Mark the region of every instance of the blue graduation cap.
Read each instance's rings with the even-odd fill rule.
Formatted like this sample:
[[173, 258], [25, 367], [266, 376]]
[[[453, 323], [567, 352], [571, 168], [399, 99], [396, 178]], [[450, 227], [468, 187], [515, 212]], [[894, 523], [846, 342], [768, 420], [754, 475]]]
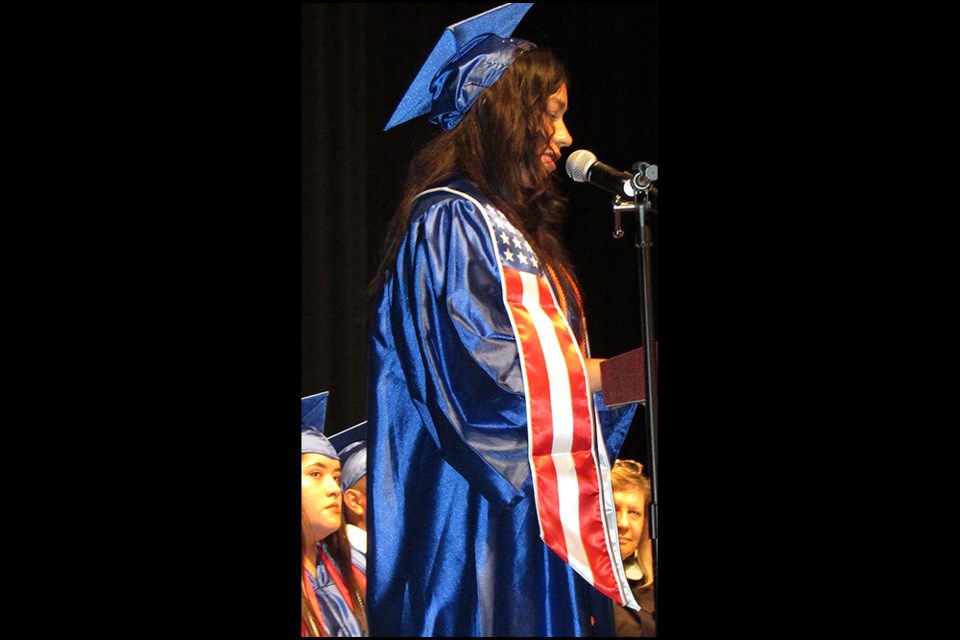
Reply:
[[318, 430], [322, 433], [324, 429], [326, 411], [329, 392], [325, 391], [320, 393], [301, 398], [301, 411], [302, 417], [301, 421], [303, 427], [312, 427]]
[[367, 420], [329, 437], [330, 442], [337, 450], [341, 463], [341, 486], [344, 491], [350, 488], [361, 478], [366, 475], [366, 463], [367, 457], [366, 452]]
[[507, 3], [447, 27], [420, 70], [385, 127], [385, 131], [410, 119], [430, 113], [430, 121], [449, 131], [453, 129], [482, 91], [496, 82], [520, 50], [534, 46], [526, 41], [509, 37], [533, 3]]
[[335, 459], [339, 459], [335, 448], [323, 434], [328, 396], [328, 391], [301, 398], [301, 454], [308, 453], [317, 453]]

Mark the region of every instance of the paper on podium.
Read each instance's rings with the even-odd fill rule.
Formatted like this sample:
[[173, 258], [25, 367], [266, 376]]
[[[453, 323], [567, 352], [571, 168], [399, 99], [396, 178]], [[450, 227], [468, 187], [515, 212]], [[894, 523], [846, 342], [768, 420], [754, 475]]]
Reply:
[[633, 403], [645, 404], [646, 398], [646, 381], [644, 355], [644, 347], [640, 348], [606, 359], [600, 363], [601, 377], [604, 404], [608, 407], [615, 408]]

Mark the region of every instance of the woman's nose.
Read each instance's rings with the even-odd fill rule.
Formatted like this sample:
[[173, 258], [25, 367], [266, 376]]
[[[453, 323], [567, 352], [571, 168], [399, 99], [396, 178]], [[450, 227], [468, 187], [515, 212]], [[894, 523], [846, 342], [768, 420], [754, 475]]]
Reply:
[[338, 482], [332, 478], [329, 478], [327, 485], [327, 489], [328, 495], [334, 496], [335, 495], [339, 495], [341, 492], [341, 488]]
[[564, 122], [562, 120], [557, 123], [554, 133], [554, 140], [558, 147], [566, 147], [572, 145], [572, 137]]

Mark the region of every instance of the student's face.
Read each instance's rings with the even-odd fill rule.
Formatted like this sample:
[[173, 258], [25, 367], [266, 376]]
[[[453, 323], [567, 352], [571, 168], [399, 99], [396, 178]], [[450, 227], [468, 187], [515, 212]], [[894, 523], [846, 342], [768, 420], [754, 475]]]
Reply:
[[572, 138], [564, 122], [563, 117], [568, 108], [567, 90], [566, 83], [560, 85], [560, 89], [548, 98], [545, 116], [546, 121], [553, 129], [553, 133], [541, 158], [548, 172], [556, 171], [556, 164], [560, 158], [560, 149], [572, 145]]
[[341, 490], [339, 485], [340, 465], [339, 461], [317, 453], [308, 453], [301, 456], [301, 495], [304, 530], [309, 537], [309, 542], [319, 541], [339, 529], [341, 521]]
[[625, 559], [634, 553], [640, 541], [644, 525], [645, 513], [644, 494], [640, 488], [614, 492], [614, 500], [616, 505], [618, 530], [621, 558]]

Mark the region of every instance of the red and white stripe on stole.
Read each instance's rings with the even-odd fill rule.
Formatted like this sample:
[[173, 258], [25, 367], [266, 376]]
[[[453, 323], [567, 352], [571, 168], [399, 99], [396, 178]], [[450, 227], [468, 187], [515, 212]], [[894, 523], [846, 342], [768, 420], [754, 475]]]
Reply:
[[503, 268], [505, 298], [513, 319], [521, 350], [527, 399], [530, 464], [534, 474], [534, 483], [542, 540], [580, 575], [601, 592], [622, 605], [627, 604], [626, 594], [632, 595], [618, 579], [619, 573], [604, 523], [598, 465], [596, 460], [591, 400], [580, 350], [544, 278], [525, 271]]

